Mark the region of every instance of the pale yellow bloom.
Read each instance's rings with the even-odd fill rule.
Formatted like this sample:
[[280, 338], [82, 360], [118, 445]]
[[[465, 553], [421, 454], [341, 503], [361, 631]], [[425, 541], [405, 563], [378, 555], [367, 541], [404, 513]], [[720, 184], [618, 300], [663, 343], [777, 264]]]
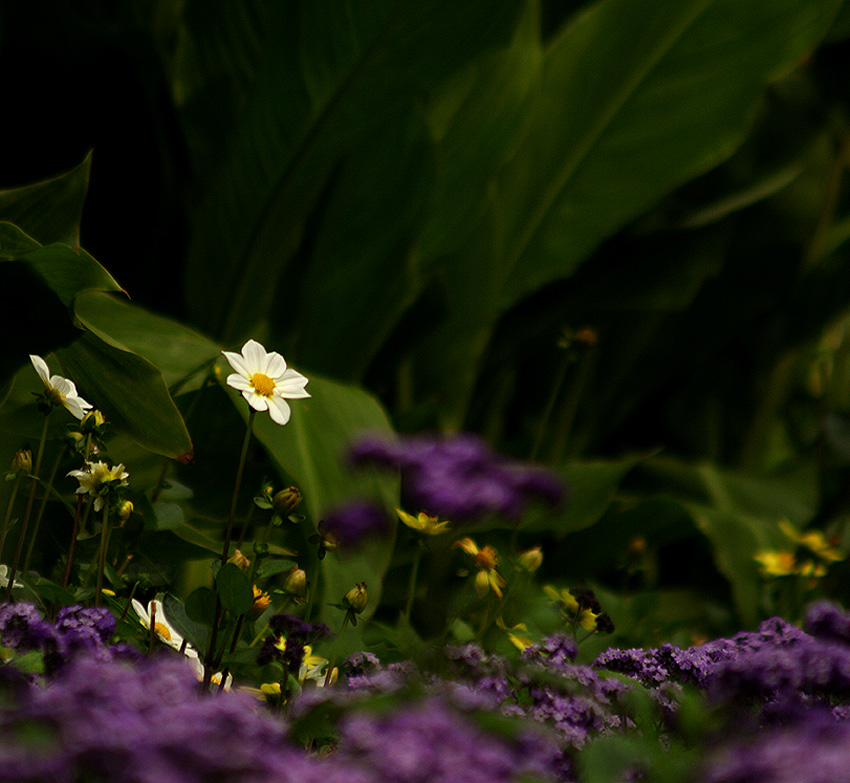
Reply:
[[467, 537], [454, 542], [453, 548], [461, 548], [470, 555], [479, 571], [475, 578], [474, 588], [479, 598], [484, 598], [491, 589], [499, 598], [503, 597], [502, 589], [507, 585], [506, 580], [497, 572], [496, 567], [500, 561], [497, 551], [492, 547], [488, 545], [480, 549], [472, 539]]
[[448, 520], [440, 521], [438, 517], [432, 517], [421, 511], [416, 518], [400, 509], [396, 508], [396, 512], [400, 520], [408, 527], [420, 533], [427, 535], [438, 535], [448, 530], [451, 523]]

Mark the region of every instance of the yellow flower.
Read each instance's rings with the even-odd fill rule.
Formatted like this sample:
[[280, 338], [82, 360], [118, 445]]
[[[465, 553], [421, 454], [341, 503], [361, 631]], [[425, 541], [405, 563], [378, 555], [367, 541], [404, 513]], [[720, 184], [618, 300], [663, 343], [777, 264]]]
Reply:
[[492, 546], [485, 546], [480, 549], [472, 539], [467, 537], [454, 542], [453, 548], [460, 548], [472, 556], [474, 563], [479, 570], [474, 582], [475, 591], [479, 598], [483, 598], [491, 589], [499, 598], [503, 597], [502, 589], [506, 586], [507, 582], [498, 572], [495, 567], [500, 563], [497, 551]]
[[523, 623], [519, 623], [511, 627], [507, 627], [502, 618], [498, 617], [496, 622], [497, 626], [506, 632], [511, 643], [521, 651], [523, 651], [534, 644], [533, 640], [526, 636], [527, 630], [527, 626]]
[[795, 573], [795, 564], [793, 552], [781, 550], [761, 550], [754, 555], [754, 559], [757, 561], [764, 576], [773, 577], [787, 576]]
[[408, 527], [420, 533], [427, 535], [438, 535], [448, 530], [451, 523], [447, 520], [440, 522], [438, 517], [432, 517], [421, 511], [416, 518], [397, 507], [396, 512], [400, 520]]
[[226, 383], [233, 388], [239, 390], [251, 407], [258, 411], [268, 411], [273, 421], [280, 425], [284, 425], [289, 421], [291, 412], [286, 399], [309, 398], [310, 394], [303, 389], [309, 381], [305, 376], [288, 367], [283, 357], [278, 352], [267, 352], [263, 346], [254, 340], [249, 340], [243, 347], [241, 353], [222, 351], [235, 372], [227, 377]]

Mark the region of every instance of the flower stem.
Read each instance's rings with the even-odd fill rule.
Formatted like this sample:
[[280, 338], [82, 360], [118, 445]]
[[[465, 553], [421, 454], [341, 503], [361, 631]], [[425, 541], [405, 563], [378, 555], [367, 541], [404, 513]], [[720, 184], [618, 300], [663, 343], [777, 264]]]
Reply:
[[38, 512], [36, 516], [30, 540], [24, 560], [23, 570], [26, 571], [29, 567], [30, 562], [40, 526], [49, 496], [52, 490], [57, 471], [67, 447], [63, 444], [51, 471]]
[[105, 503], [104, 505], [99, 558], [97, 583], [95, 599], [95, 606], [99, 607], [101, 603], [103, 576], [105, 568], [106, 558], [110, 535], [109, 512], [109, 504]]
[[417, 550], [412, 564], [408, 588], [408, 593], [405, 607], [404, 616], [405, 624], [409, 626], [414, 598], [419, 566], [422, 554], [422, 546], [417, 541]]
[[12, 590], [21, 556], [29, 519], [31, 514], [38, 482], [47, 435], [50, 414], [50, 410], [45, 416], [33, 471], [33, 477], [16, 549], [9, 576], [6, 599], [11, 601]]
[[241, 486], [250, 441], [252, 433], [254, 419], [256, 412], [252, 407], [249, 412], [245, 436], [243, 443], [235, 481], [232, 499], [225, 534], [225, 538], [222, 552], [221, 563], [223, 567], [226, 564], [230, 546], [239, 493]]
[[9, 526], [11, 515], [20, 483], [21, 477], [20, 473], [15, 477], [5, 515], [2, 530], [0, 533], [0, 562], [2, 562], [2, 557]]
[[[249, 411], [246, 429], [237, 470], [233, 493], [224, 539], [221, 560], [221, 566], [226, 565], [227, 561], [240, 489], [256, 412], [252, 407]], [[211, 680], [219, 625], [221, 620], [222, 608], [220, 597], [216, 590], [216, 603], [209, 645], [204, 660], [203, 689], [208, 690]]]

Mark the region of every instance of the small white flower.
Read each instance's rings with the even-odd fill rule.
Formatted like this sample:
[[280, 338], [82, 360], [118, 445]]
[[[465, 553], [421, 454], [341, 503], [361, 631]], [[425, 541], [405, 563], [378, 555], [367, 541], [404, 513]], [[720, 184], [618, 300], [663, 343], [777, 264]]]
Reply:
[[87, 494], [94, 498], [94, 510], [99, 511], [103, 506], [104, 502], [103, 498], [109, 494], [112, 490], [129, 486], [126, 480], [129, 476], [128, 472], [124, 470], [124, 465], [120, 464], [111, 468], [104, 461], [86, 462], [86, 469], [70, 471], [66, 476], [78, 478], [80, 486], [76, 489], [76, 494]]
[[30, 355], [31, 361], [37, 373], [46, 387], [48, 396], [52, 404], [65, 407], [72, 415], [81, 420], [87, 411], [91, 409], [92, 405], [78, 395], [75, 384], [71, 381], [59, 375], [50, 376], [49, 369], [44, 359], [36, 355]]
[[[0, 566], [0, 589], [4, 589], [8, 588], [9, 582], [9, 568], [4, 564]], [[14, 588], [21, 588], [25, 586], [16, 579], [14, 583]]]
[[294, 399], [311, 397], [304, 388], [308, 382], [308, 378], [288, 367], [283, 357], [278, 352], [267, 352], [263, 346], [254, 340], [249, 340], [242, 348], [241, 353], [222, 351], [225, 357], [236, 372], [228, 376], [226, 381], [229, 386], [240, 391], [249, 404], [257, 411], [268, 411], [273, 421], [284, 426], [290, 419], [290, 408], [285, 399]]
[[166, 616], [162, 602], [157, 600], [150, 601], [147, 610], [137, 599], [132, 599], [132, 606], [143, 626], [149, 630], [151, 623], [151, 616], [154, 615], [154, 630], [159, 639], [167, 645], [183, 653], [191, 659], [198, 659], [198, 654], [171, 625]]

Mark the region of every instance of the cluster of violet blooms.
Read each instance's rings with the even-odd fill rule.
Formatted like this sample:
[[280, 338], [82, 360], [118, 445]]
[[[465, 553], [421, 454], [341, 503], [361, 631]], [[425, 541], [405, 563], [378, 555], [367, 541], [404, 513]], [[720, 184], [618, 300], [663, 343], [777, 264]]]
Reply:
[[[348, 658], [339, 685], [307, 689], [291, 703], [284, 719], [240, 691], [204, 693], [185, 658], [166, 648], [146, 658], [123, 643], [114, 643], [115, 619], [103, 608], [64, 607], [51, 623], [26, 603], [0, 606], [0, 650], [9, 661], [0, 665], [0, 783], [65, 783], [113, 781], [120, 783], [198, 783], [216, 779], [249, 783], [514, 783], [529, 780], [565, 783], [581, 779], [581, 751], [598, 737], [643, 729], [628, 708], [631, 689], [649, 689], [673, 736], [678, 695], [687, 685], [701, 690], [709, 702], [726, 711], [731, 732], [714, 736], [693, 779], [713, 783], [817, 783], [844, 779], [850, 756], [850, 617], [834, 605], [818, 604], [809, 611], [803, 631], [775, 617], [756, 630], [685, 649], [668, 644], [656, 649], [606, 650], [590, 666], [578, 663], [576, 641], [560, 633], [526, 649], [519, 663], [470, 645], [436, 650], [426, 661], [383, 664], [369, 651]], [[487, 513], [518, 514], [532, 498], [558, 502], [562, 489], [549, 473], [511, 463], [495, 455], [481, 440], [465, 436], [457, 439], [420, 438], [388, 443], [368, 439], [354, 447], [353, 462], [401, 469], [405, 503], [463, 521]], [[287, 636], [287, 646], [264, 644], [261, 654], [295, 673], [302, 664], [306, 646], [327, 633], [327, 628], [282, 615], [273, 618], [274, 637]], [[298, 743], [316, 714], [331, 721], [311, 753]], [[357, 504], [332, 520], [338, 527], [359, 519], [359, 533], [373, 526], [374, 516]], [[41, 656], [44, 671], [32, 673], [15, 665], [31, 653]]]

